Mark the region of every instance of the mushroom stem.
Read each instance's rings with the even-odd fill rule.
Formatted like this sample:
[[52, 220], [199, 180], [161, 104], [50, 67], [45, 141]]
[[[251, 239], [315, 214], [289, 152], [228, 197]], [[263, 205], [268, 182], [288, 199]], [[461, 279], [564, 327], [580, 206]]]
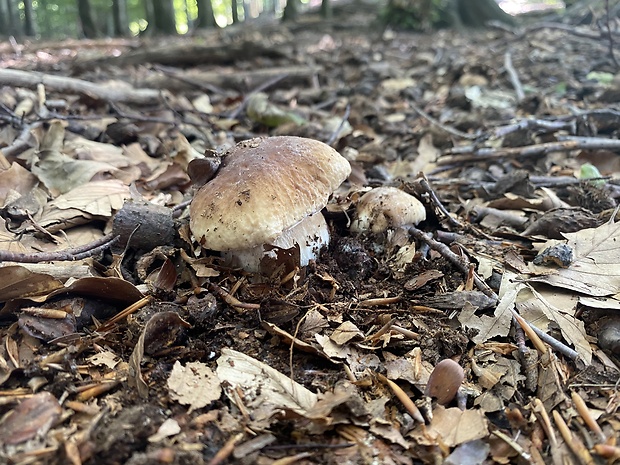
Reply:
[[305, 218], [292, 227], [286, 230], [272, 242], [246, 249], [227, 251], [222, 253], [226, 263], [234, 267], [240, 267], [247, 271], [256, 273], [266, 271], [268, 261], [278, 261], [279, 250], [289, 250], [298, 245], [298, 252], [291, 250], [293, 254], [299, 253], [299, 260], [294, 259], [294, 263], [302, 267], [307, 266], [311, 260], [316, 260], [321, 250], [328, 245], [330, 239], [328, 226], [322, 214], [318, 212]]

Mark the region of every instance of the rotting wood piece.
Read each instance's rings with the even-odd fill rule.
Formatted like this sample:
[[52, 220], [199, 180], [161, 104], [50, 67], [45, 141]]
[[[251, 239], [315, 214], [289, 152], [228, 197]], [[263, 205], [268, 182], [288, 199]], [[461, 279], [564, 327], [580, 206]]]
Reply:
[[91, 60], [77, 60], [74, 65], [80, 69], [90, 69], [94, 66], [106, 65], [123, 66], [147, 63], [154, 63], [178, 66], [233, 63], [237, 61], [251, 60], [258, 56], [265, 58], [287, 58], [287, 54], [283, 52], [284, 45], [273, 46], [271, 43], [265, 46], [251, 41], [244, 41], [237, 43], [224, 45], [220, 44], [210, 46], [200, 45], [189, 45], [185, 43], [142, 49], [125, 53], [117, 57], [108, 56]]

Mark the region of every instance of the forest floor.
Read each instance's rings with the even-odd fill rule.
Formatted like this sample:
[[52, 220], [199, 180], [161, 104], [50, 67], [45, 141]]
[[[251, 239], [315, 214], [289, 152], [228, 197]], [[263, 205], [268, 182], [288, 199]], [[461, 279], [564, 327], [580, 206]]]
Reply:
[[[0, 303], [0, 462], [14, 464], [402, 464], [611, 463], [620, 460], [620, 388], [620, 226], [616, 223], [620, 173], [618, 49], [599, 28], [546, 23], [517, 31], [491, 29], [480, 33], [447, 31], [416, 35], [373, 29], [369, 13], [350, 9], [330, 23], [306, 18], [295, 26], [265, 25], [166, 40], [134, 39], [2, 45], [0, 68]], [[352, 173], [323, 210], [332, 231], [331, 246], [302, 271], [286, 262], [263, 278], [224, 265], [216, 253], [201, 250], [189, 233], [187, 204], [193, 198], [197, 160], [254, 136], [297, 135], [329, 143], [351, 163]], [[427, 219], [416, 226], [356, 234], [349, 230], [362, 194], [378, 186], [392, 186], [418, 197], [424, 204]], [[429, 382], [431, 371], [446, 358], [463, 368], [444, 364]]]

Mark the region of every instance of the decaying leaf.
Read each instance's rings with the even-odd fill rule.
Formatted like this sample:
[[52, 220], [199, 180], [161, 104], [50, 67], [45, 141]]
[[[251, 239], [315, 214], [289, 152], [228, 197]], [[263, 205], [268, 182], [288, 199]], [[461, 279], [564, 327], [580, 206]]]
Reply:
[[[531, 285], [520, 292], [520, 299], [516, 306], [517, 310], [532, 324], [536, 324], [542, 312], [547, 319], [556, 323], [565, 339], [573, 346], [585, 363], [589, 365], [592, 359], [592, 350], [586, 338], [584, 323], [574, 316], [578, 300], [578, 296], [573, 293], [566, 292], [560, 289], [555, 289], [539, 285]], [[540, 329], [546, 330], [546, 326]], [[530, 316], [525, 316], [526, 312]]]
[[[257, 422], [269, 424], [271, 417], [282, 411], [290, 411], [302, 416], [311, 416], [311, 411], [317, 401], [317, 395], [295, 381], [264, 363], [231, 349], [223, 349], [222, 354], [217, 361], [218, 366], [216, 373], [221, 383], [227, 383], [232, 389], [239, 388], [243, 391], [245, 406], [253, 412]], [[235, 397], [231, 396], [232, 401], [235, 402]], [[231, 392], [227, 391], [229, 397]]]
[[221, 388], [219, 379], [209, 367], [200, 362], [192, 362], [188, 363], [184, 366], [178, 361], [175, 363], [168, 379], [168, 386], [171, 398], [182, 404], [190, 406], [188, 413], [196, 409], [199, 409], [208, 405], [219, 398], [221, 394]]
[[574, 255], [574, 260], [570, 266], [564, 269], [558, 269], [550, 273], [548, 268], [531, 266], [532, 273], [541, 275], [530, 278], [529, 282], [543, 282], [554, 286], [572, 290], [587, 295], [597, 297], [614, 295], [620, 292], [620, 243], [620, 222], [606, 223], [595, 228], [583, 229], [577, 232], [564, 234], [567, 239], [567, 245], [573, 249]]
[[[482, 411], [469, 409], [463, 411], [457, 408], [446, 408], [438, 404], [433, 410], [433, 417], [431, 423], [425, 429], [426, 440], [431, 442], [440, 441], [448, 447], [453, 447], [467, 442], [486, 437], [488, 434], [488, 422]], [[414, 431], [413, 435], [418, 436], [419, 428]]]
[[512, 320], [511, 310], [514, 306], [517, 295], [524, 285], [515, 283], [516, 275], [505, 270], [500, 288], [500, 300], [496, 308], [492, 317], [486, 315], [478, 316], [474, 314], [478, 308], [470, 304], [466, 305], [463, 310], [458, 316], [459, 321], [466, 327], [477, 329], [478, 333], [472, 337], [473, 342], [477, 343], [481, 343], [495, 336], [506, 336], [509, 332]]
[[18, 444], [28, 440], [38, 435], [45, 435], [54, 424], [60, 416], [62, 409], [57, 399], [50, 392], [42, 392], [24, 400], [0, 421], [0, 436], [4, 444]]
[[63, 287], [62, 283], [58, 280], [46, 274], [34, 273], [21, 266], [7, 266], [0, 268], [2, 275], [2, 282], [0, 285], [0, 302], [5, 302], [12, 299], [39, 296], [46, 294]]

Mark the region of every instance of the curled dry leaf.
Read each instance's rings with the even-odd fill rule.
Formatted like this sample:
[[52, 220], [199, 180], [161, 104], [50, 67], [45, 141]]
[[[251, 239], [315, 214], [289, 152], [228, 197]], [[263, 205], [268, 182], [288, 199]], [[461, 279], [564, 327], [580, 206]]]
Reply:
[[3, 418], [0, 424], [0, 436], [4, 444], [18, 444], [26, 441], [38, 435], [45, 435], [60, 416], [62, 409], [57, 399], [50, 392], [41, 392], [23, 401]]

